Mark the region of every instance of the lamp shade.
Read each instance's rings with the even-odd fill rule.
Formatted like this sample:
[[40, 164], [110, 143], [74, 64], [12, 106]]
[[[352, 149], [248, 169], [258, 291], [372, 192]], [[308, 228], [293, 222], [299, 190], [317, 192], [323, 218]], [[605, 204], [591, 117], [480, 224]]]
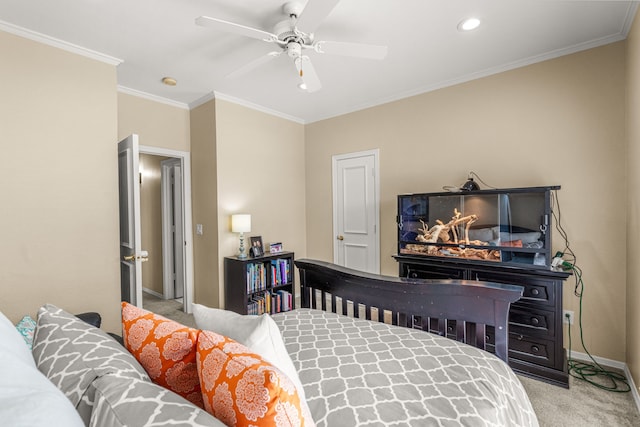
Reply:
[[231, 216], [231, 224], [232, 232], [251, 232], [251, 214], [235, 214]]

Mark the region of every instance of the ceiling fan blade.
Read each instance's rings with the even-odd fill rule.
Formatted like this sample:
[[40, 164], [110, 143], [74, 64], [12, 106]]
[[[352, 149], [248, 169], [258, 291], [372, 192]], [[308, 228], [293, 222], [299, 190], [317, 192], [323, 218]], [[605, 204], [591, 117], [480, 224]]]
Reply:
[[281, 55], [283, 51], [274, 51], [261, 56], [256, 59], [251, 61], [226, 75], [226, 77], [231, 78], [237, 77], [243, 75], [260, 66]]
[[195, 21], [197, 25], [216, 29], [220, 31], [241, 35], [252, 38], [272, 42], [277, 40], [277, 36], [271, 33], [250, 27], [206, 16], [199, 16]]
[[324, 19], [335, 7], [340, 0], [309, 0], [303, 11], [300, 14], [295, 25], [300, 30], [306, 33], [313, 33]]
[[314, 68], [308, 56], [302, 56], [295, 58], [294, 63], [301, 79], [305, 86], [305, 90], [308, 92], [315, 92], [321, 89], [322, 86]]
[[343, 42], [323, 41], [319, 41], [314, 44], [314, 48], [317, 52], [322, 53], [337, 55], [363, 58], [380, 60], [386, 57], [388, 50], [387, 46], [372, 45], [366, 44]]

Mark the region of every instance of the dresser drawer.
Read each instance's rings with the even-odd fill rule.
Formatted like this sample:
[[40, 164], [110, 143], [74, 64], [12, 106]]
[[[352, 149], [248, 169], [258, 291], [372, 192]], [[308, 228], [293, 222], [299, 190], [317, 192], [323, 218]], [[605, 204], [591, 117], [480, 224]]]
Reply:
[[[517, 359], [530, 362], [541, 365], [551, 367], [555, 367], [556, 352], [555, 341], [547, 339], [529, 336], [513, 332], [509, 332], [509, 358]], [[487, 328], [487, 350], [494, 352], [495, 337], [492, 328]]]
[[554, 311], [539, 310], [528, 307], [521, 307], [516, 305], [512, 305], [509, 314], [509, 328], [510, 332], [515, 332], [527, 335], [548, 336], [552, 338], [555, 334], [556, 317]]
[[472, 270], [470, 279], [478, 280], [502, 283], [519, 285], [524, 287], [522, 298], [516, 303], [526, 303], [543, 304], [549, 306], [555, 305], [556, 299], [554, 281], [542, 279], [515, 274], [501, 273], [480, 271]]
[[464, 271], [459, 269], [436, 266], [419, 265], [409, 264], [405, 264], [402, 266], [403, 270], [403, 276], [408, 278], [431, 279], [463, 279]]

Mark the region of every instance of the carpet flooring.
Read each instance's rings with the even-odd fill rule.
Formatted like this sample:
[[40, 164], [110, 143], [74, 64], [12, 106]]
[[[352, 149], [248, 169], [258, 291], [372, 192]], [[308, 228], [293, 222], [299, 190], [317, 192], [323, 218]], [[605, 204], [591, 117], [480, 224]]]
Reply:
[[[603, 390], [579, 379], [570, 378], [570, 388], [566, 389], [522, 376], [519, 376], [536, 412], [541, 427], [640, 427], [640, 414], [631, 393], [619, 393]], [[144, 308], [188, 326], [195, 327], [193, 316], [182, 312], [182, 303], [172, 300], [163, 300], [149, 294], [145, 293], [143, 297], [143, 304]]]
[[164, 300], [148, 293], [143, 293], [143, 308], [150, 311], [190, 327], [196, 327], [193, 315], [185, 313], [182, 308], [183, 306], [182, 302], [175, 300]]
[[631, 393], [620, 393], [603, 390], [585, 381], [570, 377], [570, 388], [566, 389], [522, 376], [518, 376], [528, 394], [538, 418], [541, 427], [580, 427], [584, 426], [613, 427], [640, 427], [640, 414]]

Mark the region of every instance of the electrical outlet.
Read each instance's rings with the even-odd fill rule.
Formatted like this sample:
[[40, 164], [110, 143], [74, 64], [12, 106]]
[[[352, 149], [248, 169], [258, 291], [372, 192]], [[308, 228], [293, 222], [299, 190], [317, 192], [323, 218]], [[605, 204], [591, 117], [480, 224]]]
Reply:
[[574, 312], [569, 310], [563, 310], [563, 323], [573, 325], [574, 323]]

